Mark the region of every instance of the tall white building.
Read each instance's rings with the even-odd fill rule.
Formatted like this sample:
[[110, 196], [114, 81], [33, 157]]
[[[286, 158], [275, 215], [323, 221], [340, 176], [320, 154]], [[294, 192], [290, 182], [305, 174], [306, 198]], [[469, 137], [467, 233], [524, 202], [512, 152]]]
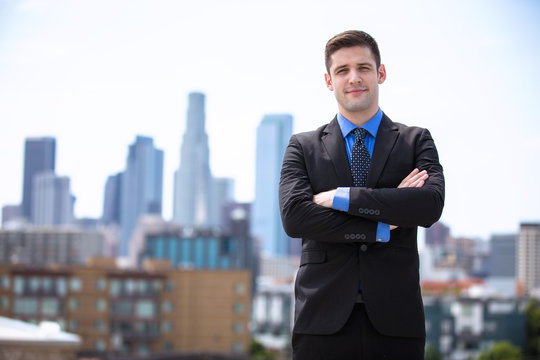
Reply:
[[517, 265], [518, 280], [526, 294], [540, 298], [540, 223], [521, 223], [518, 238]]
[[70, 188], [70, 181], [69, 177], [63, 176], [58, 176], [52, 171], [47, 171], [35, 175], [33, 179], [31, 215], [33, 225], [67, 225], [73, 222], [73, 198]]
[[179, 225], [189, 227], [221, 227], [221, 219], [222, 207], [225, 202], [232, 200], [232, 190], [233, 184], [232, 179], [220, 179], [212, 177], [209, 161], [209, 153], [208, 136], [205, 129], [205, 94], [197, 92], [193, 92], [188, 95], [188, 103], [186, 127], [182, 142], [179, 167], [174, 176], [173, 220]]
[[284, 154], [292, 133], [293, 116], [287, 114], [273, 114], [264, 116], [257, 130], [256, 171], [255, 198], [252, 210], [252, 233], [259, 242], [263, 254], [270, 256], [287, 256], [295, 252], [291, 247], [291, 241], [284, 231], [281, 220], [279, 208], [278, 193], [280, 174]]

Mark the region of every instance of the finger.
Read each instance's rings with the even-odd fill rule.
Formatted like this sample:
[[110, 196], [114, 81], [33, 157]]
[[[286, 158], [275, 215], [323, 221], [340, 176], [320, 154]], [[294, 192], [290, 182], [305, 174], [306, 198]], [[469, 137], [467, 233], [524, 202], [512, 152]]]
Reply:
[[418, 170], [420, 169], [416, 168], [405, 178], [404, 178], [400, 184], [400, 185], [406, 183], [408, 181], [420, 171]]
[[424, 182], [428, 178], [428, 174], [424, 174], [421, 176], [417, 177], [410, 183], [410, 187], [419, 187], [418, 185], [420, 182]]
[[397, 187], [399, 188], [410, 187], [414, 186], [413, 184], [419, 180], [422, 179], [426, 180], [427, 173], [424, 169], [423, 171], [416, 174], [415, 174], [407, 180], [405, 182], [405, 180]]

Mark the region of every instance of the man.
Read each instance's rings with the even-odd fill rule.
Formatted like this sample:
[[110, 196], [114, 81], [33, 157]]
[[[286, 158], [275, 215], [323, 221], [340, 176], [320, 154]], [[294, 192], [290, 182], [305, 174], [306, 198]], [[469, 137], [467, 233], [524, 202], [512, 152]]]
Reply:
[[386, 80], [386, 69], [381, 63], [377, 44], [371, 36], [362, 31], [346, 31], [328, 40], [325, 52], [326, 70], [325, 79], [328, 89], [334, 92], [339, 112], [331, 122], [314, 131], [293, 135], [284, 156], [279, 193], [283, 227], [290, 237], [302, 238], [302, 255], [295, 286], [295, 321], [292, 340], [294, 360], [333, 359], [394, 359], [419, 360], [424, 358], [425, 331], [423, 307], [419, 284], [419, 263], [417, 245], [417, 226], [429, 227], [440, 218], [444, 201], [444, 179], [436, 148], [428, 130], [392, 122], [380, 109], [378, 103], [378, 86]]

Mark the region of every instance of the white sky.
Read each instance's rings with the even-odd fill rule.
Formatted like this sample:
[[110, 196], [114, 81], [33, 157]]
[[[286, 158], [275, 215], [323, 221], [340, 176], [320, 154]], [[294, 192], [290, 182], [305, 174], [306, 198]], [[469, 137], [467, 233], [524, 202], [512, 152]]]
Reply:
[[23, 150], [26, 136], [54, 136], [57, 140], [57, 174], [71, 176], [77, 216], [101, 217], [104, 184], [108, 175], [124, 170], [128, 146], [138, 134], [152, 136], [157, 147], [165, 151], [163, 215], [172, 216], [173, 171], [179, 166], [179, 153], [185, 122], [187, 93], [198, 90], [207, 94], [207, 122], [213, 175], [236, 178], [236, 200], [252, 202], [254, 194], [255, 145], [256, 127], [265, 113], [286, 112], [295, 116], [295, 132], [311, 130], [331, 120], [337, 109], [333, 95], [324, 85], [323, 46], [331, 36], [346, 29], [363, 29], [378, 40], [388, 77], [381, 89], [380, 107], [395, 121], [429, 128], [436, 141], [447, 182], [446, 204], [442, 220], [451, 227], [453, 235], [487, 237], [493, 233], [518, 231], [520, 221], [540, 221], [540, 65], [540, 2], [532, 0], [395, 1], [241, 0], [144, 1], [58, 0], [0, 1], [0, 161], [1, 167], [0, 205], [20, 203], [22, 196]]

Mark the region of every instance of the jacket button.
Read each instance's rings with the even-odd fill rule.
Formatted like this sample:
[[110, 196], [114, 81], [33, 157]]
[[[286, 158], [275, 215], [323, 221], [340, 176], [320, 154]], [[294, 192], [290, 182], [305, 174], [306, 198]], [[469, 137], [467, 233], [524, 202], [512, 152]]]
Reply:
[[362, 244], [360, 248], [360, 249], [362, 252], [366, 252], [368, 247], [367, 246], [366, 244]]

